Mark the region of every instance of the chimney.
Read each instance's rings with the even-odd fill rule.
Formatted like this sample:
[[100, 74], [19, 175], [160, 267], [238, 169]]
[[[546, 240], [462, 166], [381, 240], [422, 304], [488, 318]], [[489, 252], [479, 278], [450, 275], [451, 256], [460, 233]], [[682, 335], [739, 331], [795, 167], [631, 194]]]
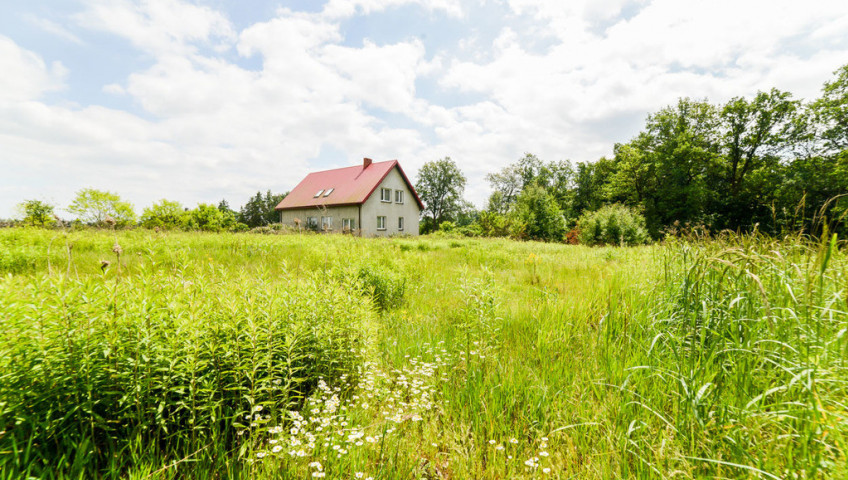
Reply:
[[365, 169], [372, 164], [372, 159], [368, 158], [363, 158], [363, 169]]

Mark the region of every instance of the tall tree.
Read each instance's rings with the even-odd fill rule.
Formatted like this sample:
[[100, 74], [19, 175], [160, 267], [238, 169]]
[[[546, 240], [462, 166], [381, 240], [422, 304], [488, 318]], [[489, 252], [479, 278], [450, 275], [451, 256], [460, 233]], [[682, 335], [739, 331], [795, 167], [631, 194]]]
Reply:
[[676, 221], [685, 222], [698, 222], [703, 220], [706, 214], [706, 207], [712, 191], [708, 182], [708, 174], [713, 167], [718, 153], [717, 124], [717, 109], [707, 102], [681, 98], [676, 105], [666, 107], [648, 117], [645, 130], [630, 142], [627, 149], [621, 146], [617, 150], [616, 162], [611, 184], [605, 188], [609, 201], [622, 201], [630, 204], [635, 199], [639, 200], [644, 210], [647, 226], [653, 236], [657, 236], [662, 228]]
[[459, 211], [466, 183], [466, 179], [454, 161], [449, 156], [442, 159], [425, 163], [418, 173], [418, 180], [415, 187], [425, 207], [424, 215], [430, 215], [434, 229], [438, 229], [440, 224], [451, 217]]
[[492, 187], [493, 191], [488, 201], [488, 209], [494, 212], [504, 214], [510, 209], [517, 197], [527, 185], [541, 181], [548, 181], [551, 173], [542, 160], [530, 153], [526, 153], [523, 157], [516, 162], [505, 167], [499, 172], [487, 174], [486, 178]]
[[127, 226], [136, 222], [136, 215], [132, 204], [122, 200], [117, 194], [107, 191], [102, 191], [91, 188], [86, 188], [77, 192], [74, 200], [67, 210], [77, 216], [81, 222], [102, 226], [109, 216], [116, 221], [117, 226]]
[[848, 63], [834, 73], [837, 78], [824, 84], [821, 98], [815, 101], [811, 106], [815, 120], [822, 127], [819, 135], [826, 152], [830, 153], [848, 150]]
[[710, 210], [715, 213], [715, 227], [736, 229], [767, 221], [774, 198], [775, 187], [780, 184], [782, 154], [789, 152], [793, 142], [796, 115], [800, 103], [792, 99], [790, 93], [773, 89], [768, 92], [760, 92], [751, 100], [739, 97], [731, 99], [722, 109], [719, 119], [721, 154], [718, 158], [717, 178], [712, 184], [716, 191]]
[[279, 214], [274, 209], [287, 194], [273, 194], [269, 189], [264, 195], [259, 191], [244, 205], [239, 213], [238, 220], [252, 228], [279, 222]]

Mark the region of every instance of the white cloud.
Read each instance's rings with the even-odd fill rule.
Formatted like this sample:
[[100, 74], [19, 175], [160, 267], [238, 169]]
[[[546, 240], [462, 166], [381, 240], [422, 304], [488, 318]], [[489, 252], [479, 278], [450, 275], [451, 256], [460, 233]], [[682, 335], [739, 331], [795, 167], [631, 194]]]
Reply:
[[67, 41], [80, 45], [84, 43], [81, 39], [66, 28], [60, 24], [46, 18], [36, 16], [31, 14], [24, 15], [24, 20], [36, 27], [46, 32], [57, 36]]
[[132, 2], [128, 0], [92, 0], [84, 11], [75, 15], [75, 19], [81, 26], [114, 34], [128, 39], [137, 47], [148, 52], [158, 54], [179, 54], [194, 51], [193, 43], [207, 44], [214, 47], [229, 43], [234, 37], [234, 31], [229, 21], [223, 14], [208, 7], [196, 5], [178, 0], [144, 0], [140, 2]]
[[363, 15], [367, 15], [382, 11], [390, 8], [394, 8], [406, 5], [417, 5], [431, 12], [440, 11], [455, 17], [460, 17], [464, 14], [460, 3], [455, 0], [329, 0], [324, 7], [322, 14], [330, 19], [335, 19], [352, 16], [356, 14]]
[[23, 101], [37, 99], [47, 92], [62, 89], [67, 72], [64, 66], [59, 62], [54, 62], [48, 66], [40, 56], [19, 46], [7, 37], [0, 35], [0, 71], [4, 72], [0, 77], [0, 102], [9, 101]]
[[[542, 54], [525, 51], [512, 28], [505, 28], [494, 42], [494, 58], [488, 61], [453, 61], [441, 81], [444, 88], [480, 93], [503, 107], [505, 115], [487, 114], [509, 125], [502, 135], [523, 139], [524, 147], [548, 159], [570, 157], [576, 160], [591, 160], [610, 153], [614, 142], [628, 141], [629, 137], [615, 137], [605, 123], [615, 123], [618, 118], [638, 119], [684, 96], [723, 101], [733, 96], [754, 94], [758, 89], [778, 87], [806, 97], [816, 95], [822, 80], [828, 78], [828, 72], [844, 62], [848, 38], [835, 39], [836, 25], [843, 25], [848, 14], [843, 2], [823, 1], [810, 3], [718, 0], [713, 2], [658, 0], [651, 2], [608, 1], [564, 2], [553, 0], [510, 0], [510, 6], [516, 14], [533, 15], [558, 42]], [[460, 142], [462, 138], [478, 138], [465, 124], [455, 124], [440, 131], [441, 136]], [[810, 31], [829, 39], [825, 44], [814, 43]], [[820, 47], [813, 56], [793, 50]], [[627, 9], [633, 16], [628, 19], [616, 17]], [[486, 114], [474, 120], [484, 126]], [[484, 127], [483, 133], [490, 133], [494, 127]], [[641, 124], [631, 126], [631, 136]]]
[[[645, 115], [684, 96], [720, 101], [775, 86], [807, 98], [817, 95], [821, 84], [846, 60], [848, 14], [840, 2], [729, 2], [598, 0], [507, 0], [515, 16], [499, 19], [485, 32], [471, 16], [472, 4], [445, 0], [330, 0], [318, 14], [279, 9], [274, 17], [237, 31], [226, 15], [209, 7], [177, 0], [95, 0], [73, 18], [78, 25], [123, 38], [150, 57], [148, 66], [99, 87], [113, 101], [128, 101], [141, 110], [139, 115], [94, 105], [80, 107], [44, 101], [45, 94], [64, 88], [67, 73], [61, 63], [47, 64], [41, 57], [0, 35], [0, 71], [12, 73], [0, 77], [0, 169], [8, 173], [0, 193], [0, 208], [49, 191], [60, 204], [67, 204], [75, 190], [87, 186], [118, 191], [141, 207], [164, 196], [190, 204], [227, 198], [236, 205], [258, 189], [292, 188], [315, 165], [309, 162], [326, 151], [342, 151], [344, 156], [319, 167], [344, 166], [367, 156], [377, 159], [399, 158], [410, 177], [426, 161], [451, 155], [469, 177], [468, 197], [481, 206], [489, 190], [483, 176], [531, 152], [547, 160], [592, 160], [611, 153], [613, 143], [626, 141], [641, 128]], [[427, 38], [386, 42], [367, 40], [355, 45], [343, 38], [343, 22], [409, 5], [469, 25], [467, 37], [456, 41], [459, 50], [429, 49]], [[442, 89], [426, 99], [416, 87], [422, 78]], [[543, 47], [530, 47], [538, 37], [552, 40]], [[441, 103], [440, 94], [453, 95], [451, 103]]]

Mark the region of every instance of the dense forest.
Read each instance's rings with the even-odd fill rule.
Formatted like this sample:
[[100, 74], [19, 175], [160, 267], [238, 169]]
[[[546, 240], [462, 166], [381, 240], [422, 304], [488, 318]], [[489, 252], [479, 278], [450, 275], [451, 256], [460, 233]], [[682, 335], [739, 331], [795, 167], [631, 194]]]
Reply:
[[[423, 228], [430, 230], [445, 226], [470, 235], [507, 235], [556, 240], [564, 234], [560, 222], [544, 222], [551, 217], [564, 217], [566, 230], [578, 227], [582, 216], [612, 203], [626, 206], [637, 215], [642, 214], [647, 232], [654, 238], [674, 229], [699, 226], [714, 232], [724, 229], [773, 233], [821, 229], [824, 225], [845, 232], [848, 195], [848, 64], [824, 85], [820, 98], [807, 102], [794, 98], [791, 93], [772, 89], [750, 98], [736, 97], [721, 105], [687, 97], [648, 116], [643, 130], [628, 142], [615, 145], [613, 155], [593, 162], [545, 161], [529, 153], [510, 166], [487, 176], [493, 191], [483, 211], [477, 213], [458, 200], [440, 212], [429, 212]], [[458, 169], [440, 176], [461, 189], [464, 183]], [[429, 185], [441, 180], [419, 181], [419, 189], [428, 197]], [[450, 166], [433, 166], [428, 171], [450, 171]]]

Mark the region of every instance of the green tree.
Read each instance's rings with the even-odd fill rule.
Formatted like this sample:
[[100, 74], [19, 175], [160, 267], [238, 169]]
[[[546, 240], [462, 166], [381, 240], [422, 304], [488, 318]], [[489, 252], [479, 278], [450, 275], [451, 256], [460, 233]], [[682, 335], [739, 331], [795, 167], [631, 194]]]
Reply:
[[466, 183], [466, 179], [453, 160], [449, 156], [442, 159], [425, 163], [418, 173], [418, 180], [415, 186], [417, 192], [425, 205], [424, 216], [429, 215], [432, 221], [432, 228], [437, 229], [442, 222], [453, 217], [460, 210], [462, 198]]
[[773, 89], [768, 92], [760, 92], [751, 100], [739, 97], [731, 99], [722, 109], [719, 116], [720, 147], [721, 155], [717, 157], [717, 169], [710, 182], [715, 191], [709, 209], [714, 215], [714, 227], [734, 229], [767, 222], [776, 187], [781, 183], [782, 155], [789, 152], [794, 143], [796, 124], [795, 120], [800, 102], [791, 99], [791, 94]]
[[218, 203], [217, 208], [224, 213], [230, 213], [234, 215], [238, 213], [232, 209], [226, 199], [223, 199]]
[[487, 210], [503, 214], [508, 212], [518, 196], [527, 185], [548, 179], [550, 172], [543, 161], [533, 154], [526, 153], [523, 157], [516, 162], [505, 167], [500, 172], [487, 174], [486, 178], [494, 192], [489, 196]]
[[132, 204], [124, 201], [116, 194], [108, 191], [102, 191], [91, 188], [86, 188], [77, 192], [74, 200], [66, 210], [76, 215], [79, 220], [85, 223], [101, 226], [105, 224], [107, 218], [111, 218], [115, 221], [117, 226], [127, 226], [136, 223], [136, 215]]
[[[199, 203], [196, 208], [187, 212], [183, 218], [183, 225], [185, 229], [192, 230], [211, 231], [215, 232], [223, 230], [227, 228], [227, 216], [213, 204]], [[232, 220], [231, 224], [234, 223], [234, 216], [229, 216]]]
[[269, 189], [264, 195], [259, 191], [243, 206], [238, 215], [238, 221], [247, 225], [251, 228], [253, 228], [279, 222], [279, 213], [274, 209], [287, 194], [272, 194]]
[[616, 171], [616, 160], [603, 157], [595, 162], [578, 162], [573, 178], [572, 208], [570, 214], [572, 218], [576, 218], [585, 211], [599, 209], [607, 200], [607, 191], [606, 186]]
[[826, 83], [823, 88], [822, 96], [811, 105], [814, 118], [820, 127], [819, 137], [826, 152], [839, 152], [848, 149], [848, 63], [833, 73], [837, 78]]
[[55, 223], [54, 212], [54, 206], [46, 202], [32, 199], [34, 200], [26, 200], [17, 206], [23, 214], [23, 221], [29, 225], [46, 227]]
[[183, 218], [185, 215], [185, 209], [179, 202], [163, 199], [144, 209], [141, 216], [140, 221], [141, 226], [148, 228], [152, 228], [156, 227], [160, 228], [169, 229], [180, 228], [183, 224]]
[[566, 230], [566, 220], [556, 200], [543, 186], [535, 184], [529, 184], [517, 198], [515, 203], [509, 214], [511, 235], [517, 238], [557, 242], [562, 240]]

